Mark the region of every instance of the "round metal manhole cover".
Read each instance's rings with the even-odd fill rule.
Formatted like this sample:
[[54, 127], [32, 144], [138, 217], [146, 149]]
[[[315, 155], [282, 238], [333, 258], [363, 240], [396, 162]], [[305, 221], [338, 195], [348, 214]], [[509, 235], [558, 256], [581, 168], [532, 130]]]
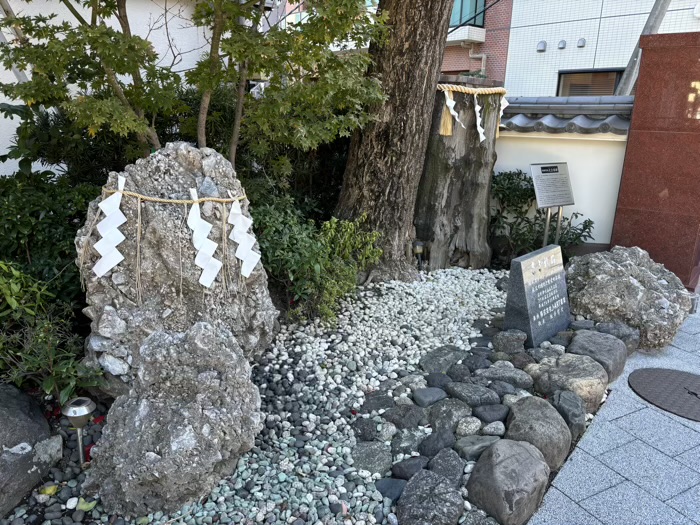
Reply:
[[677, 370], [654, 368], [638, 369], [631, 373], [628, 379], [629, 386], [635, 393], [645, 400], [661, 409], [691, 420], [700, 421], [700, 375]]

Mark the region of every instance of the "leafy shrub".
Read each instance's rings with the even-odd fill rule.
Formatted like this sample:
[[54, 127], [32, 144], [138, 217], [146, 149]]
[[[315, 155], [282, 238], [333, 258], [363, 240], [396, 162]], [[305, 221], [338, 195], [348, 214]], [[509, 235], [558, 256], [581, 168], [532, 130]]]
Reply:
[[333, 318], [335, 309], [340, 298], [354, 289], [358, 273], [379, 260], [382, 251], [376, 247], [379, 234], [366, 230], [364, 218], [353, 221], [342, 221], [334, 218], [324, 223], [318, 228], [313, 221], [305, 219], [290, 196], [278, 197], [274, 202], [255, 206], [252, 209], [256, 231], [263, 256], [263, 262], [272, 280], [283, 287], [293, 316], [303, 318], [317, 315], [327, 319]]
[[74, 240], [77, 230], [84, 222], [88, 203], [99, 194], [99, 188], [88, 184], [72, 185], [69, 181], [50, 172], [28, 174], [20, 172], [13, 176], [0, 177], [0, 252], [3, 258], [19, 265], [19, 269], [37, 279], [47, 283], [48, 290], [63, 302], [73, 305], [74, 309], [81, 307], [84, 300], [77, 267], [75, 263], [76, 254]]
[[26, 316], [34, 316], [45, 309], [46, 301], [54, 296], [47, 292], [46, 285], [23, 273], [14, 265], [4, 261], [0, 261], [0, 321], [4, 331], [10, 329], [13, 322], [19, 322]]
[[[498, 267], [508, 267], [512, 259], [541, 247], [544, 236], [546, 210], [536, 209], [536, 199], [532, 178], [521, 170], [497, 173], [493, 178], [491, 193], [492, 200], [490, 230], [491, 243], [494, 253], [491, 265]], [[562, 248], [565, 257], [569, 258], [569, 249], [593, 238], [591, 234], [594, 224], [592, 220], [587, 219], [577, 224], [578, 219], [583, 216], [579, 213], [574, 213], [569, 217], [563, 216], [559, 244]], [[554, 243], [556, 224], [556, 215], [553, 215], [548, 242]]]
[[37, 162], [52, 166], [62, 177], [75, 185], [86, 183], [97, 185], [104, 184], [110, 171], [122, 171], [127, 164], [134, 161], [150, 151], [139, 143], [135, 135], [122, 136], [109, 130], [108, 125], [97, 129], [89, 130], [76, 124], [63, 109], [30, 108], [24, 105], [0, 104], [0, 112], [7, 118], [19, 117], [20, 121], [13, 143], [5, 155], [0, 156], [0, 161], [11, 159], [19, 160], [21, 172], [28, 175], [32, 172], [32, 163]]
[[96, 385], [98, 381], [98, 372], [88, 368], [79, 362], [82, 355], [82, 338], [72, 333], [71, 321], [72, 313], [67, 307], [51, 303], [53, 296], [47, 292], [47, 285], [21, 272], [15, 265], [0, 260], [0, 381], [10, 382], [19, 387], [40, 387], [45, 393], [55, 395], [61, 404], [65, 403], [77, 389]]

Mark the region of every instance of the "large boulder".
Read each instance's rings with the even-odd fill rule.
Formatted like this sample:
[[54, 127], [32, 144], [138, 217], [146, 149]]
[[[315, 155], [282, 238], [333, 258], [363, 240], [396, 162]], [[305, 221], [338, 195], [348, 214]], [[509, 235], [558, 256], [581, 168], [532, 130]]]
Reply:
[[660, 348], [671, 343], [677, 331], [688, 315], [691, 304], [690, 295], [678, 277], [662, 265], [654, 262], [647, 252], [638, 247], [626, 248], [617, 246], [609, 252], [596, 253], [572, 258], [567, 266], [566, 273], [571, 312], [601, 322], [622, 322], [641, 331], [640, 347], [645, 348]]
[[502, 525], [524, 525], [534, 513], [541, 501], [548, 485], [550, 470], [540, 451], [530, 443], [507, 440], [500, 440], [481, 455], [467, 483], [468, 500], [495, 518]]
[[586, 407], [584, 402], [576, 393], [566, 390], [555, 392], [549, 399], [549, 401], [562, 417], [568, 426], [571, 433], [572, 441], [577, 441], [585, 430], [586, 414]]
[[375, 474], [385, 475], [392, 468], [392, 456], [390, 446], [380, 442], [360, 442], [354, 447], [352, 452], [353, 458], [353, 466], [358, 470], [363, 470]]
[[512, 354], [524, 351], [527, 338], [527, 333], [514, 329], [509, 329], [498, 333], [493, 336], [493, 347], [495, 352], [502, 352], [508, 354]]
[[224, 477], [234, 471], [239, 456], [253, 447], [255, 435], [262, 429], [263, 416], [260, 410], [260, 397], [257, 389], [250, 379], [251, 368], [236, 339], [231, 332], [207, 323], [198, 323], [185, 333], [156, 332], [147, 338], [137, 353], [136, 375], [130, 392], [116, 400], [108, 415], [102, 439], [92, 450], [93, 461], [85, 483], [85, 489], [90, 492], [99, 491], [104, 508], [110, 513], [134, 516], [142, 516], [155, 511], [173, 512], [186, 503], [206, 495]]
[[428, 373], [446, 373], [452, 365], [465, 358], [471, 355], [466, 351], [461, 349], [453, 345], [444, 345], [433, 350], [425, 354], [420, 360], [420, 365], [423, 370]]
[[592, 358], [602, 366], [608, 375], [608, 381], [612, 382], [623, 372], [628, 353], [625, 343], [613, 335], [587, 330], [578, 330], [567, 350], [571, 354], [586, 355]]
[[509, 383], [518, 388], [525, 389], [530, 389], [533, 385], [533, 380], [527, 373], [507, 363], [503, 365], [496, 364], [488, 368], [475, 371], [475, 376], [485, 378], [491, 381], [501, 381]]
[[464, 509], [464, 503], [460, 492], [454, 487], [453, 482], [443, 476], [428, 470], [421, 470], [412, 477], [405, 487], [396, 509], [400, 525], [457, 525]]
[[429, 461], [428, 468], [429, 470], [443, 476], [451, 482], [455, 488], [459, 488], [462, 484], [463, 475], [466, 464], [454, 450], [446, 448], [442, 450]]
[[607, 322], [603, 323], [598, 323], [595, 328], [599, 332], [612, 335], [623, 341], [627, 348], [628, 357], [638, 349], [640, 341], [640, 330], [635, 328], [630, 327], [623, 323], [618, 323]]
[[533, 377], [535, 390], [544, 395], [550, 395], [559, 390], [571, 390], [581, 397], [585, 401], [587, 413], [595, 413], [600, 405], [608, 383], [608, 377], [604, 368], [597, 362], [590, 357], [581, 355], [567, 353], [558, 357], [545, 358], [540, 363], [528, 365], [525, 371]]
[[[219, 244], [213, 256], [225, 264], [210, 289], [198, 283], [202, 269], [195, 264], [196, 252], [192, 243], [192, 232], [186, 224], [186, 213], [189, 207], [182, 204], [164, 204], [142, 201], [140, 215], [137, 197], [123, 196], [120, 208], [128, 221], [119, 227], [126, 239], [116, 247], [125, 259], [99, 279], [91, 270], [100, 256], [93, 246], [101, 239], [95, 224], [104, 217], [98, 206], [101, 199], [94, 200], [89, 207], [85, 226], [79, 230], [76, 238], [77, 258], [86, 286], [87, 307], [83, 311], [92, 321], [86, 348], [88, 362], [103, 369], [107, 380], [106, 392], [115, 397], [127, 393], [135, 376], [138, 350], [146, 337], [155, 331], [185, 332], [197, 322], [219, 323], [234, 334], [243, 353], [249, 357], [262, 353], [273, 337], [278, 313], [270, 299], [265, 271], [259, 262], [248, 279], [240, 276], [240, 262], [235, 256], [238, 244], [221, 234], [230, 234], [230, 224], [222, 232], [222, 203], [206, 202], [200, 205], [202, 219], [212, 225], [209, 239]], [[230, 163], [212, 149], [199, 149], [184, 143], [172, 143], [148, 157], [126, 167], [123, 173], [111, 173], [105, 186], [109, 190], [116, 190], [118, 175], [126, 176], [125, 190], [151, 197], [170, 199], [190, 199], [190, 188], [196, 188], [199, 198], [239, 196], [245, 193]], [[245, 216], [250, 218], [247, 200], [240, 202]], [[225, 213], [229, 213], [231, 205], [226, 203]]]
[[571, 441], [571, 433], [565, 421], [556, 409], [545, 400], [538, 397], [532, 396], [523, 399], [514, 404], [510, 410], [505, 438], [516, 441], [526, 441], [539, 449], [551, 470], [558, 470], [564, 462], [569, 452]]
[[429, 423], [434, 430], [446, 430], [454, 432], [459, 422], [472, 414], [472, 409], [465, 403], [457, 399], [445, 399], [435, 404], [430, 408], [429, 417]]
[[62, 440], [60, 436], [50, 437], [49, 426], [40, 409], [32, 400], [13, 386], [0, 383], [0, 519], [8, 513], [48, 474], [48, 470], [62, 457]]
[[498, 404], [500, 401], [498, 394], [489, 388], [471, 383], [452, 382], [445, 387], [448, 394], [472, 407], [488, 404]]

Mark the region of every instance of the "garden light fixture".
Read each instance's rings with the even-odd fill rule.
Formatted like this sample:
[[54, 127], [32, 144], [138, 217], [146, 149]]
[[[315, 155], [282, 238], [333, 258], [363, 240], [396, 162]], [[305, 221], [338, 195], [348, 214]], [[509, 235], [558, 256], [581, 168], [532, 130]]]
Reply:
[[78, 446], [80, 458], [80, 463], [82, 466], [85, 462], [83, 442], [83, 429], [87, 424], [91, 415], [96, 408], [95, 402], [86, 397], [77, 397], [67, 402], [62, 410], [62, 414], [66, 416], [77, 431], [78, 441]]
[[418, 264], [419, 270], [423, 270], [423, 265], [424, 243], [421, 241], [413, 241], [413, 252], [414, 256], [418, 259]]

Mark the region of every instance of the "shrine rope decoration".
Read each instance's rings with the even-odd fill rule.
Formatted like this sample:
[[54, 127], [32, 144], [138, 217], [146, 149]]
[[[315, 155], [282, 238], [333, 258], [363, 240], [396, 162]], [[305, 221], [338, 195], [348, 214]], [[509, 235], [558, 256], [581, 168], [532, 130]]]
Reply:
[[[197, 252], [193, 263], [203, 270], [199, 278], [199, 283], [209, 289], [224, 267], [222, 283], [227, 288], [226, 267], [227, 242], [229, 238], [238, 245], [234, 256], [240, 261], [240, 275], [244, 278], [248, 278], [261, 259], [261, 255], [253, 250], [257, 238], [249, 231], [253, 221], [242, 213], [241, 201], [246, 199], [246, 195], [226, 198], [212, 197], [200, 198], [194, 188], [190, 189], [190, 199], [168, 199], [144, 195], [124, 189], [126, 178], [118, 175], [117, 189], [103, 190], [103, 196], [108, 195], [98, 205], [105, 217], [97, 224], [98, 212], [89, 229], [88, 239], [92, 236], [92, 231], [96, 227], [101, 237], [93, 246], [101, 256], [92, 269], [99, 278], [116, 267], [124, 260], [124, 255], [117, 248], [127, 237], [118, 229], [127, 222], [127, 218], [120, 208], [123, 197], [137, 198], [136, 253], [136, 285], [138, 300], [141, 301], [141, 235], [142, 231], [141, 204], [145, 202], [173, 205], [184, 205], [186, 222], [192, 234], [192, 244]], [[214, 226], [201, 217], [200, 204], [207, 202], [219, 203], [221, 212], [223, 262], [214, 256], [220, 244], [208, 238]], [[88, 244], [86, 241], [81, 254], [81, 269], [85, 260]], [[227, 237], [227, 224], [232, 226], [230, 234]], [[230, 204], [230, 212], [226, 209]], [[188, 213], [187, 205], [191, 206]]]
[[501, 95], [500, 110], [496, 131], [498, 133], [501, 118], [508, 103], [505, 97], [506, 91], [503, 87], [483, 88], [478, 88], [459, 85], [447, 84], [437, 84], [437, 90], [445, 92], [445, 108], [442, 115], [439, 134], [443, 136], [451, 136], [453, 132], [452, 118], [464, 128], [466, 128], [459, 118], [459, 114], [455, 109], [456, 102], [453, 97], [452, 93], [457, 92], [474, 96], [474, 106], [476, 125], [481, 144], [486, 138], [485, 132], [482, 121], [482, 107], [479, 103], [478, 95]]

